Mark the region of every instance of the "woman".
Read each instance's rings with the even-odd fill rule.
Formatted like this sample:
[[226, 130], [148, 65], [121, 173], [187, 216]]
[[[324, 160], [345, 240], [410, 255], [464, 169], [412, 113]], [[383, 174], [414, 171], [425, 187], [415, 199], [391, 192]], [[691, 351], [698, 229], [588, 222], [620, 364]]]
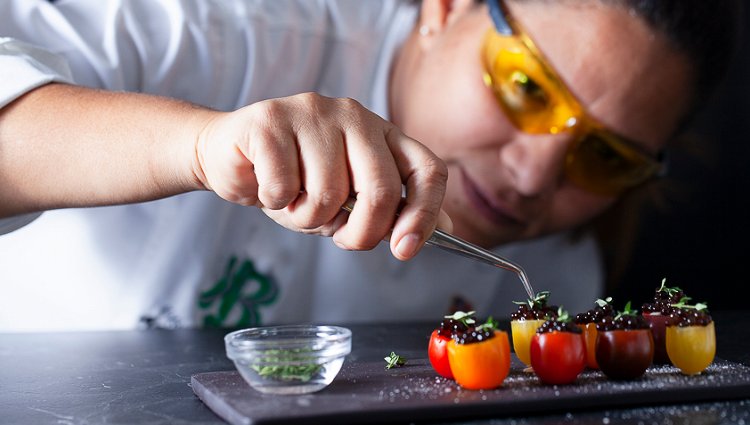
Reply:
[[[537, 289], [551, 289], [554, 301], [574, 311], [586, 308], [602, 293], [603, 272], [596, 244], [589, 234], [573, 240], [569, 235], [613, 206], [621, 196], [657, 176], [663, 168], [661, 151], [705, 97], [708, 84], [728, 55], [732, 34], [730, 6], [711, 8], [700, 2], [587, 2], [489, 1], [360, 2], [248, 1], [175, 3], [112, 1], [93, 7], [73, 0], [55, 3], [11, 1], [1, 5], [4, 65], [13, 75], [2, 86], [0, 178], [0, 209], [8, 229], [36, 217], [33, 222], [0, 238], [0, 275], [7, 293], [0, 307], [0, 328], [7, 330], [126, 328], [139, 324], [241, 326], [271, 322], [435, 319], [457, 301], [474, 306], [481, 315], [505, 315], [524, 294], [515, 275], [420, 247], [436, 226], [497, 251], [525, 267]], [[338, 247], [363, 253], [334, 249], [327, 240], [288, 232], [268, 222], [258, 210], [286, 228], [302, 233], [331, 236]], [[351, 195], [357, 200], [351, 216], [340, 209]], [[391, 255], [378, 241], [389, 238]]]

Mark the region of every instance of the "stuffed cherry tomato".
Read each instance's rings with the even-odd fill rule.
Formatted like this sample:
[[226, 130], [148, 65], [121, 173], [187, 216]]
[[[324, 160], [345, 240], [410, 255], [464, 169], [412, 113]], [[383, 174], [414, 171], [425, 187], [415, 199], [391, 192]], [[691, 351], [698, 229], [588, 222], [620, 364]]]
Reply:
[[453, 379], [453, 375], [451, 371], [448, 356], [447, 345], [452, 340], [448, 337], [443, 336], [439, 334], [439, 330], [436, 329], [432, 332], [428, 347], [428, 354], [430, 362], [434, 370], [440, 375], [448, 379]]
[[546, 321], [544, 320], [512, 320], [511, 325], [512, 339], [514, 351], [519, 360], [528, 366], [531, 365], [529, 349], [532, 337], [536, 334], [537, 329]]
[[683, 374], [690, 375], [698, 374], [707, 368], [713, 361], [716, 349], [716, 340], [714, 323], [706, 308], [705, 304], [696, 304], [696, 306], [686, 306], [677, 307], [670, 316], [670, 320], [666, 329], [666, 347], [669, 358], [674, 366], [680, 369]]
[[448, 379], [453, 379], [453, 375], [450, 367], [448, 356], [447, 346], [451, 339], [455, 338], [457, 334], [462, 334], [474, 328], [476, 324], [476, 319], [474, 315], [474, 311], [467, 312], [457, 311], [452, 315], [444, 317], [440, 324], [439, 328], [434, 330], [431, 335], [428, 345], [428, 357], [433, 368], [438, 374]]
[[529, 350], [531, 340], [537, 330], [545, 321], [549, 317], [556, 317], [557, 311], [557, 306], [547, 306], [549, 295], [548, 291], [538, 292], [535, 297], [524, 302], [513, 302], [519, 306], [517, 310], [511, 314], [511, 330], [513, 346], [514, 351], [519, 360], [528, 366], [531, 365]]
[[679, 287], [666, 287], [666, 279], [663, 279], [660, 287], [656, 290], [652, 301], [642, 304], [642, 314], [645, 320], [649, 323], [652, 333], [654, 341], [654, 364], [669, 364], [670, 362], [666, 348], [666, 325], [671, 309], [672, 304], [677, 304], [684, 297], [684, 293]]
[[465, 388], [474, 390], [491, 389], [501, 386], [510, 369], [510, 346], [507, 332], [495, 330], [480, 330], [474, 329], [449, 342], [447, 347], [450, 366], [454, 378], [458, 384]]
[[597, 333], [596, 324], [600, 322], [606, 317], [613, 317], [614, 310], [610, 303], [612, 302], [612, 298], [608, 297], [605, 299], [597, 299], [596, 302], [597, 305], [592, 309], [577, 315], [574, 321], [581, 329], [586, 347], [586, 360], [587, 366], [591, 369], [599, 369], [596, 359], [596, 349]]
[[670, 362], [666, 347], [666, 323], [669, 317], [659, 312], [643, 312], [642, 315], [650, 327], [654, 343], [654, 349], [653, 364], [669, 364]]
[[635, 310], [631, 310], [629, 302], [623, 311], [619, 313], [614, 317], [604, 318], [597, 326], [596, 359], [600, 369], [608, 378], [618, 380], [635, 379], [643, 375], [653, 360], [654, 346], [653, 337], [649, 325], [641, 315]]
[[596, 359], [596, 345], [598, 333], [596, 327], [596, 323], [592, 322], [580, 325], [586, 348], [586, 365], [591, 369], [600, 369]]
[[581, 330], [568, 319], [567, 314], [561, 310], [558, 319], [548, 320], [541, 326], [531, 340], [530, 351], [531, 366], [541, 381], [546, 384], [568, 384], [573, 382], [586, 366], [586, 348]]

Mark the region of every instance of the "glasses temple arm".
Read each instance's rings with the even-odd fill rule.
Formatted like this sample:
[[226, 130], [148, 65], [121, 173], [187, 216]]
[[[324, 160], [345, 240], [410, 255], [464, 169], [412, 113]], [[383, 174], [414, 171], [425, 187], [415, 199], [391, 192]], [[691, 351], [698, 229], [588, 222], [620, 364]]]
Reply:
[[513, 35], [513, 30], [510, 25], [506, 17], [506, 13], [502, 9], [503, 5], [500, 5], [500, 0], [487, 0], [489, 8], [489, 12], [498, 33], [502, 35], [508, 36]]

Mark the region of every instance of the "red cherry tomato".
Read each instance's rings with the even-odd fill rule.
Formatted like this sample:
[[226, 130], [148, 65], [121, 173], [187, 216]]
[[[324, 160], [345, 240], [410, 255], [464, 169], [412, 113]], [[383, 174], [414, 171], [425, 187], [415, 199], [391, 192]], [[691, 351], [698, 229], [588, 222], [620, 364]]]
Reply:
[[474, 390], [491, 389], [501, 386], [510, 369], [510, 345], [507, 332], [495, 330], [492, 338], [479, 342], [460, 344], [452, 340], [448, 344], [448, 350], [451, 369], [458, 384], [465, 388]]
[[654, 351], [653, 337], [650, 329], [634, 329], [632, 330], [621, 330], [599, 331], [597, 339], [596, 352], [596, 359], [600, 369], [607, 377], [615, 380], [632, 379], [640, 377], [652, 363]]
[[530, 349], [531, 365], [534, 371], [542, 382], [548, 384], [567, 384], [573, 382], [586, 366], [586, 348], [582, 334], [564, 331], [553, 331], [533, 335], [531, 342]]
[[440, 375], [449, 379], [453, 379], [448, 356], [447, 345], [451, 340], [450, 338], [439, 335], [437, 329], [432, 332], [429, 342], [428, 349], [428, 354], [430, 362], [434, 370]]

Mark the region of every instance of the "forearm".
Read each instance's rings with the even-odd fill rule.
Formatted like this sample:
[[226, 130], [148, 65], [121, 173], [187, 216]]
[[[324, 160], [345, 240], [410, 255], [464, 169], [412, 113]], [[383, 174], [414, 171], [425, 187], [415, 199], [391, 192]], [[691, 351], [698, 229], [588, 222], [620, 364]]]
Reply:
[[206, 122], [218, 113], [179, 101], [132, 93], [106, 92], [59, 84], [49, 84], [33, 91], [0, 110], [0, 217], [34, 211], [69, 207], [96, 206], [146, 201], [205, 188], [196, 174], [195, 141]]

